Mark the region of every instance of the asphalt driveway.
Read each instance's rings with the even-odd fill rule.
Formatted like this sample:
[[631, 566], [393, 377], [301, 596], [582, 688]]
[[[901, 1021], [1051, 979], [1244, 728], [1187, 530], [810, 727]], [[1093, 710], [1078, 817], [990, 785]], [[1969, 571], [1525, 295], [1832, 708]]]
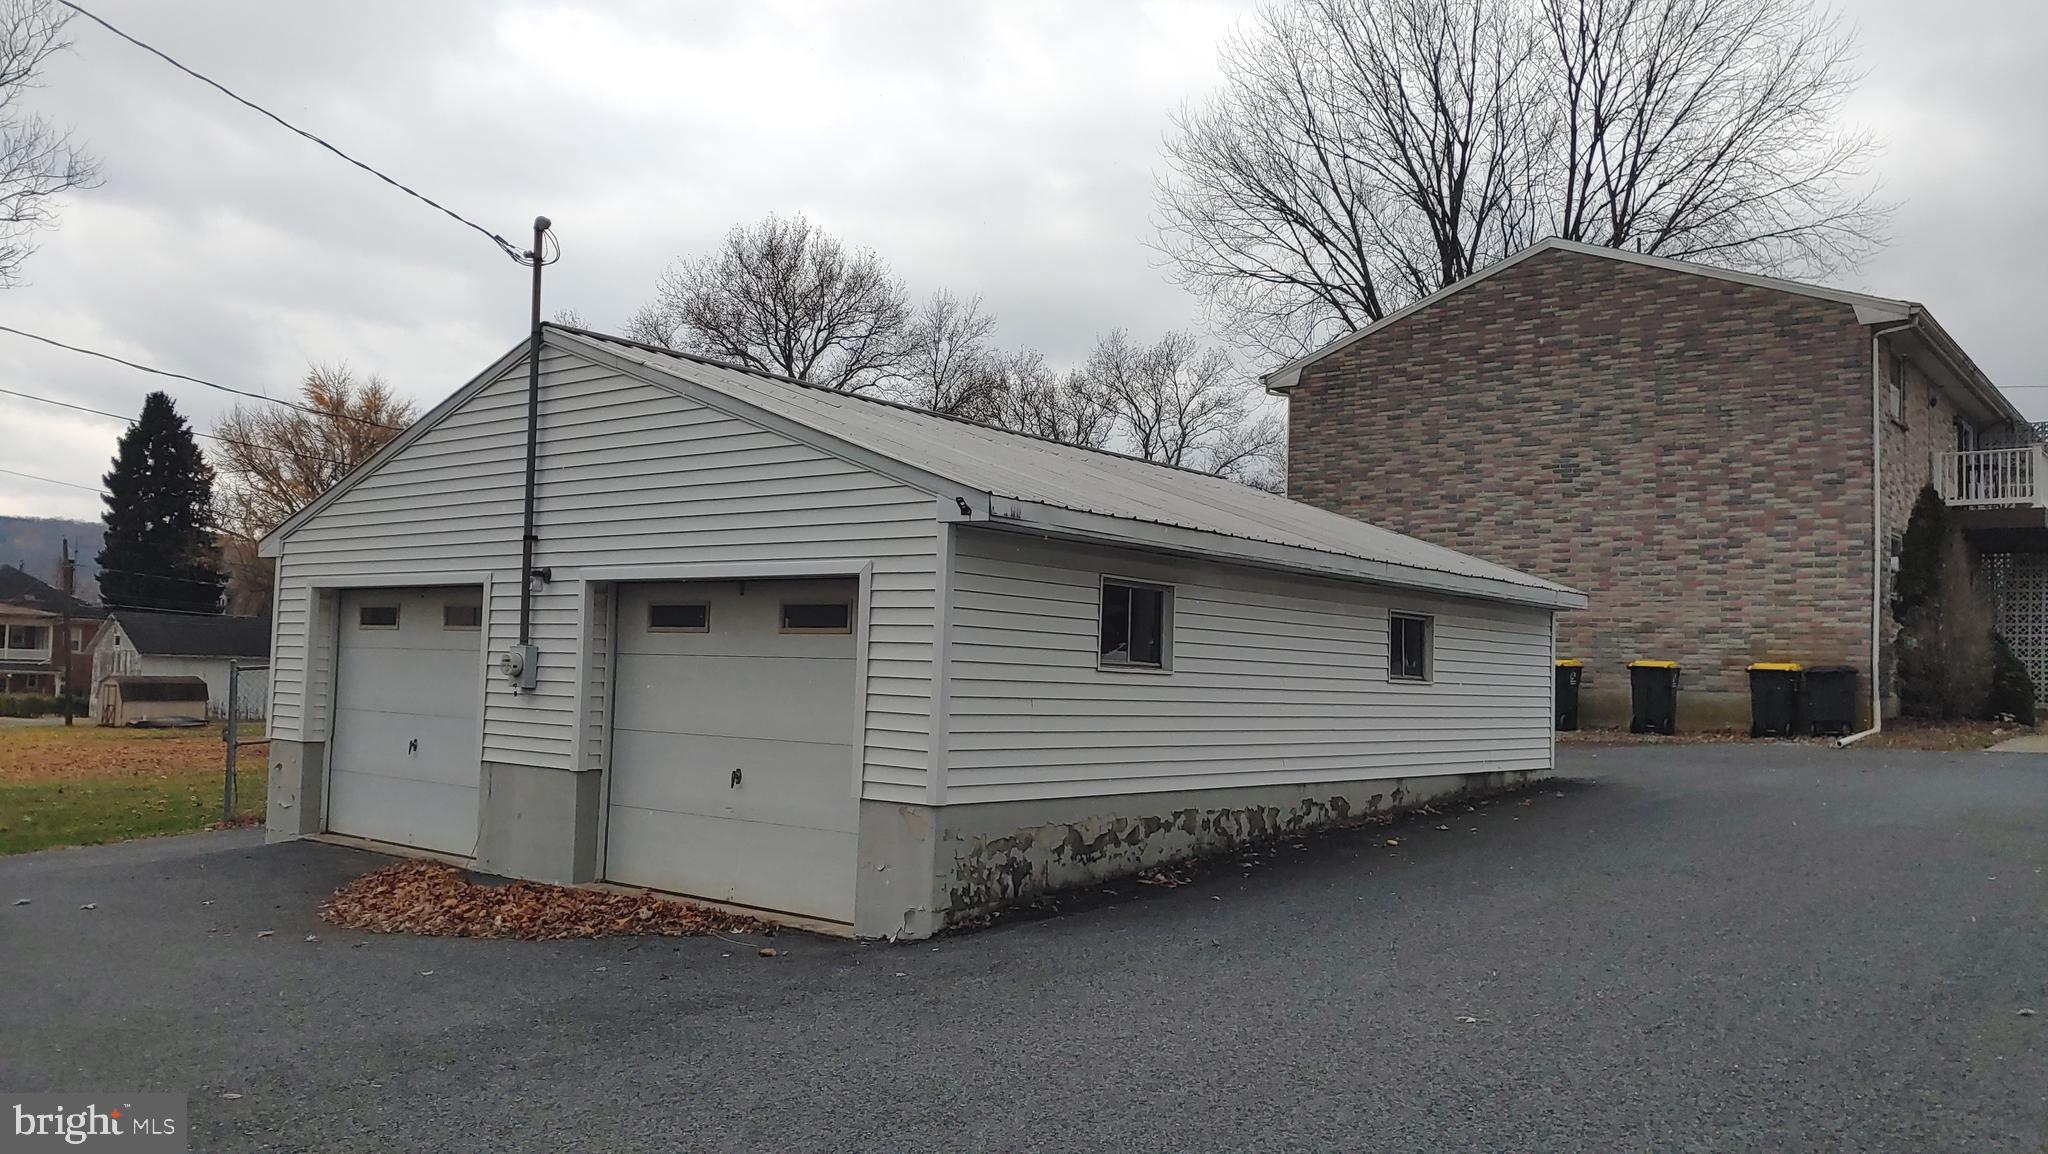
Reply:
[[1181, 889], [1133, 891], [1084, 911], [916, 945], [863, 945], [786, 935], [774, 960], [716, 939], [533, 944], [374, 937], [325, 927], [311, 908], [332, 887], [380, 858], [307, 842], [266, 848], [238, 833], [0, 859], [0, 1088], [186, 1091], [192, 1097], [194, 1150], [1080, 1150], [1178, 1151], [1469, 1150], [2044, 1151], [2048, 1130], [2048, 755], [1916, 754], [1746, 745], [1566, 749], [1567, 782], [1515, 802], [1316, 841], [1246, 875], [1232, 869]]

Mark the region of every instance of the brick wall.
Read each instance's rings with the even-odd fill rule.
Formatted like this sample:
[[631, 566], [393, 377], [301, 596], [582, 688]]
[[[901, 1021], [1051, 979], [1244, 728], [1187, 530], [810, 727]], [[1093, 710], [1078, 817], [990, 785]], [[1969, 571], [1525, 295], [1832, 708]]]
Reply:
[[[1888, 609], [1891, 595], [1891, 550], [1904, 532], [1919, 493], [1932, 479], [1934, 454], [1957, 448], [1955, 425], [1958, 413], [1950, 399], [1908, 355], [1900, 359], [1905, 399], [1897, 419], [1888, 414], [1882, 424], [1882, 460], [1886, 579], [1884, 591], [1885, 612], [1880, 667], [1887, 695], [1893, 695], [1891, 650], [1897, 626]], [[1889, 356], [1881, 358], [1885, 373], [1892, 371]]]
[[1628, 682], [1624, 663], [1637, 657], [1679, 660], [1692, 723], [1736, 723], [1746, 718], [1746, 665], [1760, 659], [1845, 662], [1870, 670], [1871, 403], [1869, 333], [1846, 305], [1571, 252], [1540, 253], [1306, 369], [1290, 397], [1290, 496], [1586, 590], [1591, 607], [1558, 617], [1558, 652], [1587, 661], [1588, 712], [1611, 715]]

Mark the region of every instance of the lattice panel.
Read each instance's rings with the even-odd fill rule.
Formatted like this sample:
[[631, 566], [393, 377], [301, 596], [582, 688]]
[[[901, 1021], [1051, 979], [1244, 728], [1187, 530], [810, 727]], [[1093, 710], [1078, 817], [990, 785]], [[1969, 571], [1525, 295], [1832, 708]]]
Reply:
[[2048, 554], [1990, 554], [1985, 557], [1990, 574], [1995, 625], [2028, 669], [2035, 683], [2037, 703], [2048, 703]]

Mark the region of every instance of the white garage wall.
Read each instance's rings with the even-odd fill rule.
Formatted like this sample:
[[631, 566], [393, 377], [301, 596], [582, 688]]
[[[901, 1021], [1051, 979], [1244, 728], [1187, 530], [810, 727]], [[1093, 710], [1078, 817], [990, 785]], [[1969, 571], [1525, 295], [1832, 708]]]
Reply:
[[[868, 661], [867, 795], [922, 801], [927, 767], [936, 535], [932, 497], [555, 348], [544, 355], [536, 565], [553, 568], [556, 577], [534, 600], [533, 631], [542, 655], [536, 692], [516, 695], [494, 676], [485, 703], [485, 760], [564, 768], [594, 756], [588, 730], [579, 731], [583, 657], [593, 638], [580, 624], [584, 568], [845, 563], [847, 573], [873, 562]], [[402, 585], [473, 573], [494, 573], [486, 609], [492, 660], [516, 639], [526, 372], [517, 363], [285, 539], [280, 560], [271, 726], [277, 738], [319, 740], [321, 691], [304, 685], [309, 660], [317, 678], [333, 627], [308, 622], [319, 615], [308, 588], [373, 580]]]
[[[949, 693], [951, 729], [946, 796], [948, 803], [1550, 768], [1553, 672], [1549, 615], [1546, 611], [1419, 596], [961, 528], [956, 541]], [[1097, 669], [1099, 578], [1105, 573], [1175, 585], [1170, 673]], [[1435, 615], [1435, 676], [1426, 684], [1394, 683], [1386, 678], [1387, 613], [1391, 606]]]

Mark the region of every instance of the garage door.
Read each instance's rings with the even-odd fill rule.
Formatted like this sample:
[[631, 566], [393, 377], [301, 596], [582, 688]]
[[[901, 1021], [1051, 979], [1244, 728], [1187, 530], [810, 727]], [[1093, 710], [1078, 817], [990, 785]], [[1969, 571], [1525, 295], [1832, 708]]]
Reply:
[[328, 828], [335, 832], [462, 856], [473, 856], [479, 823], [479, 713], [483, 667], [480, 590], [472, 588], [349, 591], [341, 597], [336, 695], [329, 777]]
[[622, 586], [618, 600], [616, 678], [605, 875], [614, 881], [837, 921], [852, 920], [858, 813], [855, 791], [855, 581], [833, 580]]

